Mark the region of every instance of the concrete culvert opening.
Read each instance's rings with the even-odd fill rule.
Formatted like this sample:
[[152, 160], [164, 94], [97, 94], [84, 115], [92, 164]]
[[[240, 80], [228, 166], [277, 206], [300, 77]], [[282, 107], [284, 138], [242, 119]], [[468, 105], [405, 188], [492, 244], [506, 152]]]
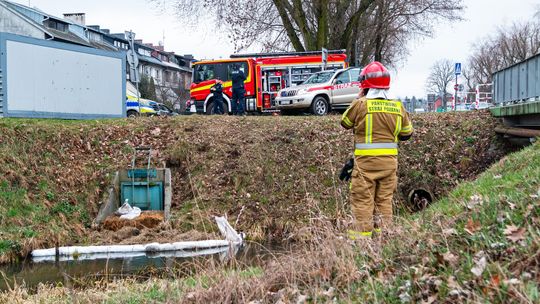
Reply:
[[414, 189], [409, 192], [408, 197], [408, 202], [409, 208], [413, 211], [418, 211], [422, 210], [434, 201], [434, 196], [431, 192], [431, 191], [421, 188], [417, 189]]

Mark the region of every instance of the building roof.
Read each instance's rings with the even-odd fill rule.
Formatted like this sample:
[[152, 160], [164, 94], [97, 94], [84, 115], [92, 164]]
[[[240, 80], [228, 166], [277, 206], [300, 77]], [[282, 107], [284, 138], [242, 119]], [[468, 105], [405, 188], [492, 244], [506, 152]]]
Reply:
[[69, 32], [64, 32], [53, 29], [47, 28], [47, 29], [53, 36], [56, 39], [62, 40], [78, 44], [85, 46], [91, 47], [91, 46], [90, 42], [85, 40], [74, 34], [68, 31]]
[[152, 57], [139, 54], [138, 53], [139, 60], [144, 61], [148, 63], [157, 64], [155, 65], [165, 66], [159, 59]]
[[22, 13], [16, 9], [16, 7], [21, 8], [48, 18], [58, 20], [65, 23], [74, 25], [76, 24], [68, 20], [50, 15], [36, 8], [32, 8], [25, 6], [21, 4], [8, 1], [4, 1], [8, 6], [17, 11], [18, 15], [23, 15], [25, 20], [29, 23], [37, 27], [47, 35], [51, 36], [51, 38], [69, 42], [85, 46], [91, 47], [90, 43], [84, 39], [69, 31], [65, 32], [59, 31], [55, 29], [49, 28], [45, 26], [41, 23], [37, 22], [31, 18], [29, 18]]
[[[47, 18], [56, 20], [71, 25], [77, 25], [89, 31], [95, 32], [108, 37], [128, 43], [124, 33], [118, 33], [112, 34], [108, 32], [101, 30], [99, 26], [82, 26], [70, 20], [50, 15], [37, 8], [32, 8], [15, 2], [5, 1], [0, 1], [0, 5], [5, 7], [33, 26], [36, 27], [44, 33], [45, 38], [49, 37], [53, 39], [108, 51], [118, 51], [117, 47], [105, 42], [94, 41], [89, 38], [85, 39], [70, 31], [63, 32], [52, 28], [46, 27], [40, 20], [40, 16], [44, 16], [43, 21]], [[188, 72], [192, 72], [191, 68], [179, 65], [175, 63], [163, 61], [157, 58], [138, 54], [139, 60], [164, 67]], [[141, 43], [135, 43], [136, 48], [143, 48], [152, 51], [157, 51], [166, 54], [170, 56], [174, 56], [188, 62], [193, 61], [193, 57], [189, 55], [184, 56], [174, 54], [174, 52], [166, 52]], [[25, 15], [24, 11], [30, 12]]]
[[106, 43], [102, 43], [95, 41], [90, 40], [90, 45], [95, 48], [107, 51], [119, 51], [118, 48]]

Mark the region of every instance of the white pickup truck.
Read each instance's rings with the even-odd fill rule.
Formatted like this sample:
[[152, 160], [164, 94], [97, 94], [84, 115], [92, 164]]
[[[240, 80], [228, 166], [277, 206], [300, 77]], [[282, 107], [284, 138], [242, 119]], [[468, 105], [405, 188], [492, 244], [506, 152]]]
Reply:
[[276, 99], [276, 106], [283, 114], [297, 110], [308, 110], [315, 115], [325, 115], [331, 110], [335, 110], [346, 109], [358, 96], [360, 92], [358, 78], [360, 72], [360, 68], [349, 68], [337, 70], [319, 72], [314, 74], [300, 85], [284, 89], [278, 92]]

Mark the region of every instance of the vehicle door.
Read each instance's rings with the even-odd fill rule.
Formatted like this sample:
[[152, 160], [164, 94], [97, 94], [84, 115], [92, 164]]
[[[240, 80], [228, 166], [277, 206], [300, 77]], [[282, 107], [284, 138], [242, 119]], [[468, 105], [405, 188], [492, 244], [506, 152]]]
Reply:
[[357, 81], [360, 70], [359, 68], [354, 68], [356, 69], [351, 69], [341, 72], [334, 80], [332, 88], [333, 104], [340, 106], [345, 106], [351, 103], [354, 99], [358, 97], [359, 92], [358, 81]]

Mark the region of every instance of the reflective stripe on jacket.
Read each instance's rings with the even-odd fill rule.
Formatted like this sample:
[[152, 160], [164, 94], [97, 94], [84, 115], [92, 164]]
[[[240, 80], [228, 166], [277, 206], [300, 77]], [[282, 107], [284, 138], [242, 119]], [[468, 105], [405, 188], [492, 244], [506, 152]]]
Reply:
[[379, 99], [371, 99], [361, 98], [354, 101], [342, 116], [341, 125], [347, 129], [354, 129], [355, 139], [355, 156], [394, 156], [398, 154], [397, 142], [399, 141], [399, 136], [404, 136], [411, 135], [413, 131], [412, 125], [407, 112], [399, 101]]

